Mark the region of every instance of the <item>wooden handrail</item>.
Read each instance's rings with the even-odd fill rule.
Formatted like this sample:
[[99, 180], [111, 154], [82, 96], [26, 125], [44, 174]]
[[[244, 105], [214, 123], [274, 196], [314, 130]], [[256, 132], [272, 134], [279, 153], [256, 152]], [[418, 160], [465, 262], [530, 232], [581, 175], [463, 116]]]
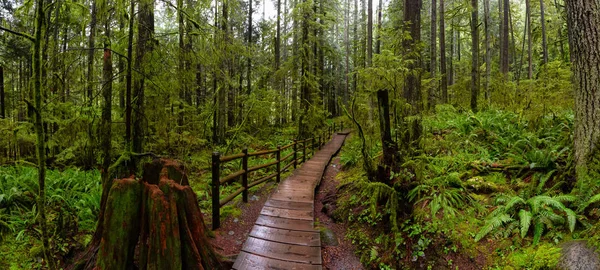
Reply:
[[[274, 178], [279, 182], [281, 181], [281, 174], [285, 172], [292, 166], [296, 169], [299, 163], [304, 163], [307, 159], [307, 149], [310, 156], [314, 156], [315, 152], [315, 148], [320, 149], [331, 137], [335, 133], [339, 130], [343, 130], [343, 121], [338, 127], [334, 122], [333, 126], [329, 126], [322, 134], [309, 138], [301, 140], [293, 140], [293, 142], [284, 146], [279, 146], [275, 149], [265, 150], [249, 153], [247, 148], [243, 149], [241, 153], [225, 156], [221, 156], [219, 152], [213, 152], [211, 168], [212, 174], [211, 188], [212, 192], [212, 226], [214, 230], [220, 227], [220, 208], [241, 194], [243, 198], [243, 202], [248, 202], [248, 189]], [[232, 173], [222, 178], [220, 174], [221, 164], [236, 160], [242, 158], [242, 169]], [[234, 181], [241, 176], [242, 180], [242, 186], [222, 200], [220, 200], [220, 186]], [[248, 168], [248, 158], [269, 154], [275, 154], [276, 160], [273, 161]], [[249, 183], [248, 174], [251, 172], [270, 167], [270, 166], [277, 165], [274, 173], [264, 176]], [[282, 151], [292, 147], [292, 152], [282, 157]], [[292, 159], [289, 163], [282, 167], [282, 162]], [[301, 158], [297, 155], [302, 152]]]

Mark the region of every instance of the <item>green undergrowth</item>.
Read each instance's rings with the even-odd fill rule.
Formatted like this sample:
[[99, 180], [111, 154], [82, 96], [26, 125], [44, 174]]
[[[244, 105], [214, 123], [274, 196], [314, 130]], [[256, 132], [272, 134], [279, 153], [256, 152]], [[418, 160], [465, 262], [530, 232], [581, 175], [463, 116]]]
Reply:
[[[438, 106], [435, 114], [423, 117], [424, 134], [417, 155], [403, 158], [402, 164], [392, 170], [390, 178], [374, 182], [368, 180], [362, 169], [361, 143], [357, 135], [349, 138], [341, 153], [341, 161], [346, 171], [340, 174], [338, 209], [335, 214], [338, 220], [349, 222], [351, 228], [346, 236], [357, 246], [361, 262], [370, 268], [393, 269], [424, 267], [453, 269], [457, 267], [532, 269], [551, 269], [556, 265], [559, 252], [558, 244], [571, 239], [588, 238], [590, 243], [597, 243], [600, 192], [597, 188], [600, 180], [594, 175], [576, 182], [572, 153], [572, 140], [574, 117], [571, 111], [541, 115], [537, 113], [516, 113], [493, 109], [475, 113], [461, 111], [449, 106]], [[382, 153], [375, 133], [367, 137], [371, 161], [376, 164]]]
[[[100, 175], [98, 171], [83, 171], [78, 169], [71, 168], [61, 171], [48, 169], [46, 179], [46, 216], [48, 221], [49, 241], [53, 253], [60, 261], [63, 257], [72, 256], [71, 252], [86, 244], [90, 239], [96, 224], [100, 201], [101, 193]], [[0, 167], [0, 259], [0, 269], [27, 269], [38, 268], [42, 256], [41, 252], [40, 231], [36, 218], [38, 214], [35, 202], [38, 194], [37, 169], [23, 166], [13, 166], [9, 167]]]

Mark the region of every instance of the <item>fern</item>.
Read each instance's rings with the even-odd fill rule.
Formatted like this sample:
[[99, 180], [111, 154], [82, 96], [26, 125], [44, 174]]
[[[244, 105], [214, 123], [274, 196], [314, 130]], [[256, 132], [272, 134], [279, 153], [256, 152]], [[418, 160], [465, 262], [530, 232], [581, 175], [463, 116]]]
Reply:
[[492, 217], [492, 218], [487, 220], [486, 223], [483, 228], [479, 231], [475, 237], [476, 242], [480, 240], [492, 231], [497, 229], [499, 228], [506, 223], [513, 221], [514, 219], [509, 216], [509, 215], [504, 213], [500, 215]]
[[528, 231], [531, 224], [532, 215], [531, 212], [521, 209], [519, 212], [521, 238], [524, 238], [527, 234]]

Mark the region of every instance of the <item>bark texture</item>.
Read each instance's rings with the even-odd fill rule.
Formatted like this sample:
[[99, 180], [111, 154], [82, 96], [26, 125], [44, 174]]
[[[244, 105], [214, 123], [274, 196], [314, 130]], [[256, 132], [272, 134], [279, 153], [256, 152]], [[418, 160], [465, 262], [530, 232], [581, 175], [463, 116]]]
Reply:
[[125, 179], [117, 180], [113, 183], [107, 203], [106, 214], [103, 224], [104, 229], [99, 249], [96, 265], [97, 269], [225, 269], [227, 265], [222, 262], [219, 255], [213, 250], [206, 236], [206, 230], [195, 194], [187, 184], [187, 178], [180, 165], [171, 161], [155, 161], [145, 166], [143, 180]]
[[478, 0], [471, 0], [472, 9], [471, 14], [471, 24], [472, 46], [472, 55], [471, 78], [471, 110], [475, 112], [478, 110], [478, 106], [479, 84], [479, 37], [478, 24], [479, 26], [478, 17]]
[[567, 11], [569, 40], [575, 92], [575, 102], [576, 120], [574, 138], [575, 161], [578, 169], [583, 169], [587, 168], [592, 157], [598, 154], [598, 146], [600, 135], [600, 49], [598, 45], [600, 41], [600, 7], [598, 1], [580, 0], [568, 0], [566, 4]]

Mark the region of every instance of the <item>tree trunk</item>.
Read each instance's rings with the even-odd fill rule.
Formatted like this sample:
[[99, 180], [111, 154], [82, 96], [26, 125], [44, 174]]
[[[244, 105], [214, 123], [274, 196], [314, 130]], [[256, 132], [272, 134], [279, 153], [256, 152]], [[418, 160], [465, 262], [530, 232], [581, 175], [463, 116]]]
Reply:
[[221, 69], [218, 76], [221, 86], [220, 90], [214, 89], [217, 91], [218, 102], [216, 106], [218, 107], [216, 128], [217, 130], [217, 144], [221, 144], [225, 143], [225, 135], [227, 120], [227, 110], [226, 97], [229, 90], [227, 61], [228, 54], [227, 52], [228, 48], [227, 44], [228, 34], [228, 0], [222, 0], [222, 15], [220, 19], [221, 35], [220, 46], [222, 47], [223, 55], [223, 59], [221, 59]]
[[109, 172], [109, 168], [111, 164], [111, 125], [112, 119], [111, 115], [112, 109], [112, 81], [113, 71], [112, 58], [110, 44], [110, 20], [105, 23], [105, 36], [106, 40], [104, 45], [103, 64], [103, 84], [102, 93], [104, 101], [104, 106], [102, 110], [101, 131], [101, 147], [103, 154], [103, 168], [102, 181], [103, 185], [109, 182], [110, 177]]
[[532, 46], [533, 48], [532, 39], [531, 18], [531, 13], [530, 0], [526, 0], [526, 27], [527, 31], [528, 49], [528, 78], [530, 81], [533, 77], [533, 71]]
[[[103, 224], [106, 229], [103, 234], [96, 265], [98, 269], [226, 269], [230, 266], [224, 264], [217, 253], [213, 250], [207, 238], [206, 228], [204, 224], [196, 196], [187, 183], [187, 176], [179, 170], [182, 166], [165, 161], [155, 162], [145, 166], [143, 179], [139, 181], [132, 179], [116, 180], [113, 185], [107, 203], [107, 216]], [[163, 164], [169, 167], [163, 168]], [[172, 179], [177, 177], [181, 179]]]
[[92, 2], [91, 10], [90, 33], [88, 39], [88, 51], [87, 83], [86, 88], [88, 101], [90, 108], [92, 105], [93, 93], [94, 71], [94, 60], [95, 34], [96, 30], [97, 18], [97, 14], [96, 1], [94, 0]]
[[[411, 39], [405, 39], [403, 42], [403, 46], [412, 61], [408, 66], [409, 70], [413, 71], [421, 67], [421, 59], [419, 53], [414, 53], [416, 46], [421, 41], [420, 28], [421, 18], [420, 14], [422, 5], [422, 0], [405, 0], [404, 5], [404, 20], [405, 24], [408, 28], [408, 32], [410, 33]], [[419, 72], [409, 72], [406, 78], [406, 82], [404, 88], [404, 96], [406, 99], [412, 106], [413, 112], [421, 111], [422, 107], [421, 94], [420, 92], [421, 88], [421, 77]]]
[[[454, 19], [451, 24], [451, 31], [450, 52], [449, 62], [448, 83], [451, 87], [454, 83], [454, 65], [455, 47], [456, 49], [455, 42], [456, 38], [455, 37], [455, 32]], [[449, 101], [449, 97], [447, 93], [446, 95], [446, 103], [450, 102]]]
[[440, 55], [441, 91], [442, 101], [444, 104], [448, 103], [448, 81], [446, 61], [446, 51], [445, 28], [445, 11], [444, 0], [439, 0], [440, 17], [439, 28], [439, 35]]
[[575, 160], [578, 178], [583, 177], [587, 169], [597, 169], [597, 163], [595, 168], [588, 168], [593, 160], [597, 160], [600, 135], [600, 67], [597, 62], [600, 57], [600, 50], [598, 46], [600, 42], [600, 7], [598, 1], [578, 0], [570, 0], [566, 2], [569, 39], [573, 77], [573, 81], [575, 89], [575, 103], [576, 121], [574, 135], [574, 144]]
[[[125, 111], [125, 104], [126, 80], [126, 76], [121, 76], [119, 90], [119, 107], [121, 111], [122, 116], [124, 115]], [[118, 57], [118, 69], [119, 73], [122, 73], [127, 74], [125, 58], [123, 57]], [[124, 18], [121, 18], [124, 16], [120, 16], [119, 21], [119, 28], [121, 33], [123, 33], [125, 25]]]
[[178, 29], [179, 57], [178, 62], [179, 93], [179, 99], [178, 126], [184, 126], [184, 101], [186, 98], [187, 91], [186, 64], [186, 55], [185, 34], [185, 30], [183, 10], [183, 0], [177, 0], [177, 7]]
[[371, 67], [372, 65], [373, 43], [372, 45], [373, 33], [373, 12], [372, 8], [373, 4], [373, 0], [368, 0], [367, 3], [367, 9], [368, 7], [367, 16], [367, 21], [366, 52], [367, 52], [366, 63], [367, 67]]
[[133, 124], [133, 151], [139, 153], [143, 152], [144, 137], [145, 135], [144, 129], [146, 121], [145, 114], [145, 82], [150, 70], [150, 59], [154, 44], [154, 0], [145, 0], [140, 3], [139, 11], [138, 34], [135, 63], [135, 69], [143, 72], [144, 76], [136, 76], [134, 91], [135, 99], [135, 112]]
[[50, 248], [48, 238], [48, 232], [45, 207], [46, 205], [45, 182], [46, 168], [46, 156], [42, 112], [43, 107], [42, 100], [42, 75], [43, 67], [41, 51], [43, 38], [45, 16], [44, 5], [44, 0], [36, 0], [36, 19], [34, 36], [33, 53], [32, 57], [33, 67], [32, 75], [34, 95], [35, 126], [36, 138], [36, 149], [38, 172], [38, 182], [39, 188], [37, 202], [38, 217], [37, 218], [40, 225], [42, 248], [45, 260], [48, 264], [49, 269], [54, 269], [54, 261], [50, 252]]
[[435, 98], [436, 94], [435, 91], [437, 88], [437, 80], [436, 76], [437, 68], [437, 48], [436, 44], [437, 40], [437, 31], [436, 33], [437, 25], [436, 21], [437, 17], [437, 9], [436, 0], [432, 0], [431, 7], [431, 25], [430, 48], [430, 70], [432, 79], [432, 85], [429, 89], [428, 98], [428, 107], [431, 109], [435, 108]]
[[508, 77], [509, 67], [509, 0], [503, 0], [503, 15], [502, 28], [501, 51], [501, 60], [500, 67], [505, 79], [509, 78]]
[[5, 97], [4, 78], [4, 70], [3, 66], [0, 66], [0, 118], [6, 118], [6, 108]]
[[544, 0], [540, 0], [540, 14], [542, 38], [542, 44], [543, 58], [542, 65], [548, 63], [548, 52], [547, 43], [546, 28], [545, 13]]
[[383, 153], [383, 162], [379, 169], [379, 177], [380, 181], [387, 183], [389, 182], [391, 169], [394, 168], [395, 162], [395, 157], [398, 151], [398, 148], [396, 144], [393, 140], [391, 134], [390, 114], [389, 103], [389, 94], [388, 90], [377, 90], [377, 96], [379, 115], [379, 119], [380, 133], [382, 145]]
[[472, 54], [471, 77], [471, 109], [474, 113], [478, 110], [478, 106], [477, 101], [479, 94], [479, 49], [478, 12], [478, 0], [471, 0], [472, 11], [471, 12], [471, 24], [472, 46]]
[[[303, 10], [302, 23], [302, 36], [301, 40], [302, 48], [300, 49], [301, 57], [301, 89], [300, 104], [302, 112], [301, 112], [298, 123], [298, 133], [300, 138], [308, 138], [311, 131], [307, 130], [305, 121], [307, 116], [312, 102], [311, 97], [312, 93], [311, 92], [310, 81], [309, 83], [308, 78], [310, 71], [310, 62], [309, 28], [310, 20], [308, 11]], [[302, 8], [306, 9], [309, 7], [304, 7]]]
[[132, 85], [132, 76], [133, 54], [133, 42], [134, 30], [135, 8], [135, 1], [131, 1], [130, 5], [129, 14], [128, 38], [127, 57], [126, 89], [125, 100], [125, 142], [127, 152], [132, 150]]
[[[252, 44], [252, 17], [253, 11], [252, 4], [253, 0], [249, 0], [248, 28], [248, 49], [251, 53]], [[250, 53], [247, 60], [247, 94], [250, 95], [252, 88], [252, 77], [251, 73], [252, 65], [252, 58]], [[279, 5], [278, 7], [278, 34], [277, 32], [278, 37], [277, 37], [279, 40], [279, 15], [280, 11], [279, 10]], [[279, 50], [279, 45], [277, 45], [277, 50]], [[277, 61], [279, 61], [278, 57], [277, 56]]]
[[491, 103], [491, 96], [490, 87], [491, 71], [492, 67], [491, 66], [492, 62], [491, 61], [491, 33], [490, 29], [491, 25], [490, 10], [490, 5], [489, 0], [484, 0], [484, 7], [485, 41], [485, 45], [486, 55], [485, 53], [486, 70], [484, 86], [485, 90], [485, 98], [488, 103], [488, 107]]

